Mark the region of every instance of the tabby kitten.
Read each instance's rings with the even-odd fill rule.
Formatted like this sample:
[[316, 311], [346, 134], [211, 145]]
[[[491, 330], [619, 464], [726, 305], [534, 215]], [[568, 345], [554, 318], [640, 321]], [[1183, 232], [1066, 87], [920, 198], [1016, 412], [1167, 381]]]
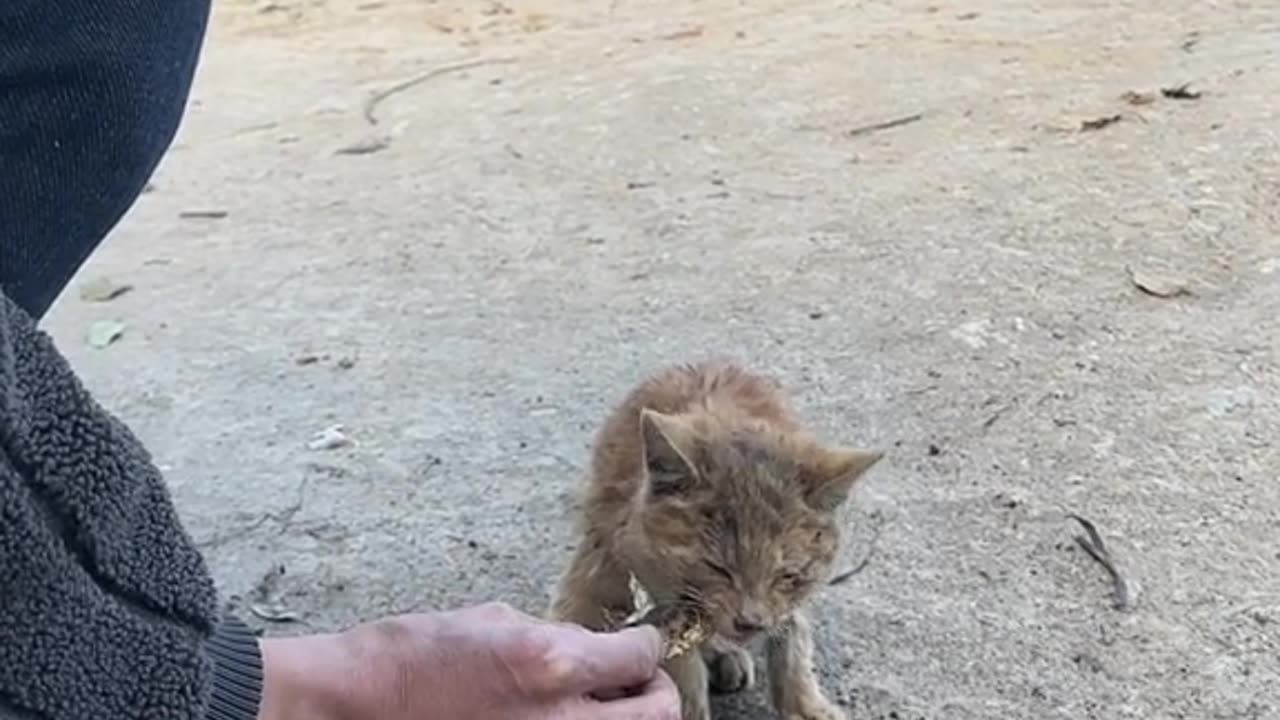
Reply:
[[835, 514], [849, 496], [856, 479], [881, 458], [880, 452], [825, 447], [799, 427], [776, 384], [729, 364], [708, 363], [668, 369], [636, 387], [606, 421], [594, 448], [581, 521], [582, 538], [552, 604], [551, 616], [599, 630], [633, 611], [629, 580], [632, 574], [659, 604], [690, 597], [704, 605], [716, 633], [700, 649], [669, 661], [666, 668], [681, 689], [684, 720], [709, 720], [708, 690], [734, 692], [749, 687], [755, 678], [751, 655], [742, 645], [764, 636], [771, 701], [785, 720], [838, 720], [846, 716], [822, 694], [815, 678], [811, 630], [799, 607], [813, 591], [827, 582], [840, 538]]

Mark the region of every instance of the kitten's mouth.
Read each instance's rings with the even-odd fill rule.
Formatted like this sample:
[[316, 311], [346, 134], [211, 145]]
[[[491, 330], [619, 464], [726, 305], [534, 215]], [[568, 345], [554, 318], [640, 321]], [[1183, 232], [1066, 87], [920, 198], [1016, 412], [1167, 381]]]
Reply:
[[717, 634], [730, 641], [739, 644], [745, 644], [766, 633], [763, 628], [759, 628], [747, 630], [736, 628], [730, 623], [720, 627]]

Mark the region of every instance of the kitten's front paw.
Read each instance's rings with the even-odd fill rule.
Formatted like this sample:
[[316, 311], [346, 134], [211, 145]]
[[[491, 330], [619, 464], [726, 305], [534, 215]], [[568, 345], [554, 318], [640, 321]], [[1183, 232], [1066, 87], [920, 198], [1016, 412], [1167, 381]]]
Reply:
[[784, 713], [785, 720], [848, 720], [848, 716], [838, 707], [824, 698], [819, 697], [814, 699], [797, 703], [795, 708]]
[[706, 658], [709, 674], [709, 685], [712, 692], [718, 694], [731, 694], [750, 689], [754, 683], [754, 662], [749, 652], [740, 647], [719, 647]]

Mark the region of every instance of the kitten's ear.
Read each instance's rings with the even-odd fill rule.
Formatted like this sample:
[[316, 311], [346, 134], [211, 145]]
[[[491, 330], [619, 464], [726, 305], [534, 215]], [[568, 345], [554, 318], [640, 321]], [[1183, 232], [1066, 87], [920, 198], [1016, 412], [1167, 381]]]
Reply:
[[650, 496], [661, 496], [675, 494], [687, 489], [698, 477], [693, 458], [696, 440], [692, 429], [683, 421], [678, 418], [647, 409], [642, 409], [641, 414], [642, 446], [648, 478], [647, 483]]
[[824, 450], [806, 471], [806, 499], [809, 505], [815, 509], [826, 512], [834, 511], [847, 500], [856, 480], [883, 457], [883, 452], [857, 449]]

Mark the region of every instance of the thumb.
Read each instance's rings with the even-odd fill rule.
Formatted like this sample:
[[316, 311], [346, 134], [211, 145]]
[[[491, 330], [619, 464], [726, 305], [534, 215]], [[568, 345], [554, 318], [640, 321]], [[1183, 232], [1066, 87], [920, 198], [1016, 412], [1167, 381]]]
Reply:
[[653, 678], [664, 656], [665, 644], [660, 633], [653, 626], [641, 626], [614, 633], [583, 633], [580, 638], [578, 673], [574, 680], [580, 691], [591, 693], [643, 686]]

